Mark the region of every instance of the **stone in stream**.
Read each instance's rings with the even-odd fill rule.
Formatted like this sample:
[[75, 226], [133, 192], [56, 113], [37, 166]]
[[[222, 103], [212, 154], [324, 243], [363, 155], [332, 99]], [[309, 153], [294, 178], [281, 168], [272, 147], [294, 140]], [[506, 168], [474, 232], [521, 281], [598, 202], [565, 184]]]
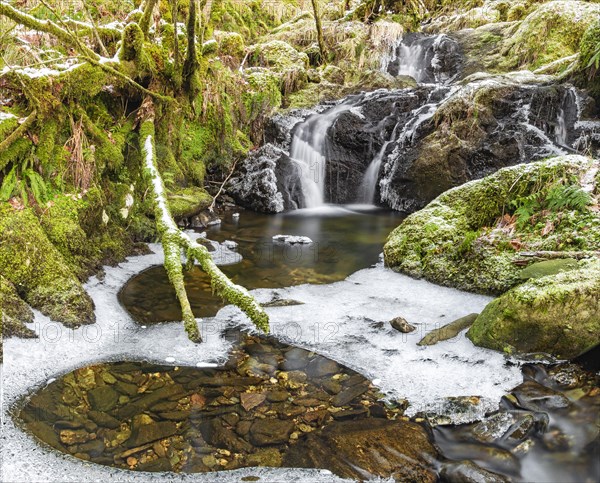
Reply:
[[449, 483], [509, 483], [511, 480], [501, 475], [486, 470], [467, 460], [458, 462], [447, 463], [443, 464], [440, 474], [442, 481]]
[[349, 387], [343, 390], [333, 398], [332, 403], [335, 406], [340, 407], [346, 405], [359, 396], [363, 394], [368, 391], [368, 387], [365, 385], [359, 384], [354, 386]]
[[147, 424], [143, 424], [138, 426], [134, 425], [133, 427], [131, 436], [125, 445], [129, 448], [132, 448], [172, 436], [176, 434], [178, 430], [176, 424], [170, 421], [163, 421], [159, 422], [154, 422]]
[[290, 371], [304, 369], [308, 365], [310, 356], [310, 352], [306, 350], [299, 348], [293, 348], [285, 352], [285, 358], [280, 365], [280, 369], [286, 371]]
[[308, 237], [304, 236], [286, 235], [279, 234], [272, 237], [273, 241], [276, 242], [291, 244], [311, 244], [314, 242]]
[[390, 321], [390, 325], [396, 330], [403, 333], [409, 333], [415, 331], [416, 327], [409, 323], [402, 317], [396, 317]]
[[363, 419], [352, 421], [332, 422], [325, 429], [311, 433], [288, 450], [284, 457], [283, 465], [287, 467], [318, 468], [328, 469], [342, 478], [350, 478], [363, 481], [378, 476], [385, 478], [391, 477], [400, 481], [412, 481], [426, 483], [437, 481], [436, 474], [431, 465], [438, 455], [424, 428], [413, 422], [378, 419]]
[[249, 411], [254, 408], [258, 406], [264, 402], [267, 396], [263, 393], [246, 393], [248, 392], [240, 394], [241, 403], [242, 407], [247, 411]]
[[430, 332], [419, 341], [418, 345], [422, 346], [427, 345], [433, 345], [441, 341], [447, 340], [455, 337], [463, 330], [471, 326], [479, 314], [473, 313], [455, 320], [440, 328], [435, 329]]
[[88, 418], [95, 422], [99, 426], [111, 429], [117, 429], [121, 424], [119, 420], [106, 413], [94, 410], [90, 410], [87, 414]]
[[310, 362], [307, 369], [307, 374], [311, 377], [320, 377], [332, 374], [338, 373], [340, 369], [339, 365], [334, 361], [330, 359], [316, 355]]
[[263, 448], [265, 449], [260, 449], [256, 452], [247, 456], [246, 461], [247, 466], [277, 467], [280, 467], [282, 464], [282, 457], [280, 451], [275, 448]]
[[252, 450], [252, 446], [247, 442], [242, 439], [231, 430], [225, 427], [219, 418], [213, 418], [213, 419], [205, 421], [200, 424], [200, 430], [204, 439], [213, 446], [230, 450], [236, 452], [249, 452]]
[[289, 420], [269, 419], [260, 419], [255, 421], [250, 428], [250, 433], [251, 441], [257, 446], [262, 446], [287, 443], [294, 428], [294, 422]]
[[101, 386], [88, 391], [88, 399], [93, 409], [97, 411], [106, 412], [115, 408], [118, 402], [119, 395], [111, 386]]
[[563, 409], [568, 408], [571, 404], [568, 398], [562, 394], [538, 383], [534, 381], [526, 381], [512, 390], [512, 393], [518, 402], [519, 406], [525, 409], [538, 412], [544, 412], [550, 410]]

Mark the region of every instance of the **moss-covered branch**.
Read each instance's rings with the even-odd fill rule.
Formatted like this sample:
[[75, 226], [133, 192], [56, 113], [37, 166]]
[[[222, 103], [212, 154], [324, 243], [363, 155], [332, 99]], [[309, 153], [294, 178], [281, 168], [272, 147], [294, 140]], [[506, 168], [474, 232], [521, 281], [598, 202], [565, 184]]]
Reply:
[[142, 17], [140, 21], [139, 25], [146, 38], [148, 38], [148, 35], [152, 18], [152, 14], [158, 0], [147, 0], [144, 9]]
[[[34, 110], [24, 121], [24, 122], [2, 141], [0, 143], [0, 152], [2, 152], [6, 149], [15, 141], [21, 137], [33, 123], [36, 119], [38, 113]], [[3, 163], [0, 159], [0, 169], [3, 169], [8, 161], [7, 158]]]
[[200, 342], [201, 338], [197, 323], [190, 306], [184, 284], [181, 256], [181, 249], [185, 250], [188, 261], [192, 263], [197, 261], [202, 269], [210, 276], [212, 289], [227, 301], [240, 307], [260, 330], [267, 332], [269, 328], [269, 321], [268, 316], [264, 310], [249, 293], [246, 289], [233, 283], [216, 265], [205, 247], [197, 243], [184, 233], [179, 230], [172, 217], [168, 206], [164, 185], [156, 164], [154, 134], [154, 122], [152, 116], [148, 116], [143, 122], [140, 128], [140, 145], [144, 167], [150, 178], [155, 198], [154, 208], [157, 226], [163, 246], [165, 259], [164, 264], [170, 280], [175, 289], [182, 311], [184, 325], [189, 338], [195, 342]]

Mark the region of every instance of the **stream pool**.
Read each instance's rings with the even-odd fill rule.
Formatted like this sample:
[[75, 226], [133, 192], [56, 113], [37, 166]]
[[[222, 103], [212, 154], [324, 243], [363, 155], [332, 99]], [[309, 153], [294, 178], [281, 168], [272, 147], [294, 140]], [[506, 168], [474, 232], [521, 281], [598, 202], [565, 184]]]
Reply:
[[[69, 330], [36, 312], [33, 327], [39, 339], [9, 339], [5, 344], [1, 448], [3, 481], [35, 481], [44, 467], [44, 481], [94, 481], [113, 478], [122, 481], [323, 481], [390, 476], [401, 480], [418, 474], [418, 481], [465, 481], [465, 475], [493, 481], [554, 481], [594, 481], [600, 473], [595, 457], [598, 451], [597, 419], [600, 390], [595, 376], [570, 366], [531, 365], [473, 345], [461, 332], [455, 339], [422, 348], [416, 343], [430, 331], [468, 313], [480, 312], [491, 298], [415, 280], [387, 269], [378, 260], [384, 238], [400, 219], [389, 212], [353, 207], [336, 207], [271, 217], [243, 212], [238, 220], [227, 214], [220, 226], [207, 229], [207, 239], [214, 240], [215, 258], [236, 282], [247, 285], [270, 314], [272, 335], [262, 338], [239, 310], [209, 297], [199, 272], [192, 271], [188, 279], [196, 309], [209, 309], [200, 324], [204, 342], [198, 346], [188, 341], [180, 323], [159, 322], [178, 318], [178, 310], [159, 268], [163, 258], [160, 245], [151, 245], [154, 254], [132, 257], [118, 267], [107, 267], [104, 278], [92, 277], [85, 287], [96, 304], [97, 324]], [[295, 247], [271, 241], [276, 234], [309, 236], [315, 244], [297, 246], [303, 256], [284, 255]], [[418, 329], [405, 335], [390, 328], [389, 320], [401, 315]], [[416, 462], [405, 475], [397, 470], [405, 465], [395, 459], [408, 454]], [[368, 452], [354, 453], [356, 447], [373, 443]]]

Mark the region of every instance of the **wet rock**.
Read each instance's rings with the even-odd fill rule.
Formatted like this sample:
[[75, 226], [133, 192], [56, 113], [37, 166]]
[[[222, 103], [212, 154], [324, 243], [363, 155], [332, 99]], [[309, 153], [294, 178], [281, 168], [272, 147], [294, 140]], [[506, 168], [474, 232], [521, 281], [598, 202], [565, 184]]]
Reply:
[[363, 418], [368, 416], [369, 412], [367, 408], [363, 407], [364, 408], [357, 409], [345, 410], [334, 412], [332, 414], [333, 418], [337, 420], [343, 420], [356, 419]]
[[280, 467], [282, 464], [282, 457], [280, 451], [275, 448], [267, 448], [263, 449], [260, 449], [256, 452], [247, 456], [246, 460], [247, 466], [275, 467]]
[[334, 395], [339, 393], [342, 389], [342, 385], [339, 383], [333, 380], [326, 380], [322, 382], [321, 381], [321, 386], [330, 394]]
[[163, 419], [171, 421], [184, 421], [188, 419], [189, 417], [189, 413], [188, 411], [180, 410], [182, 411], [177, 411], [163, 412], [158, 415]]
[[322, 430], [310, 433], [306, 438], [290, 448], [284, 457], [283, 466], [307, 468], [326, 468], [341, 477], [361, 480], [370, 479], [379, 476], [386, 478], [391, 477], [400, 481], [436, 482], [437, 477], [430, 463], [437, 458], [437, 451], [430, 441], [425, 430], [416, 423], [401, 421], [391, 421], [380, 419], [334, 422]]
[[290, 396], [290, 393], [286, 391], [282, 390], [274, 390], [274, 391], [267, 392], [266, 397], [269, 402], [280, 402], [287, 401]]
[[332, 399], [332, 405], [340, 407], [346, 405], [359, 396], [367, 392], [368, 388], [367, 386], [361, 384], [359, 385], [352, 386], [343, 390]]
[[88, 417], [99, 426], [106, 428], [113, 429], [118, 428], [121, 424], [119, 420], [115, 418], [110, 415], [100, 411], [90, 410], [87, 414]]
[[338, 373], [340, 369], [339, 365], [334, 361], [330, 359], [320, 356], [316, 356], [309, 364], [307, 370], [307, 374], [312, 377], [321, 377], [332, 374]]
[[80, 443], [85, 443], [91, 439], [95, 439], [95, 435], [88, 433], [85, 429], [73, 430], [66, 429], [60, 431], [59, 435], [61, 443], [68, 445], [72, 445]]
[[569, 408], [570, 402], [567, 397], [560, 393], [544, 386], [534, 381], [527, 381], [513, 389], [512, 393], [516, 398], [520, 407], [538, 412]]
[[117, 381], [114, 386], [117, 391], [124, 395], [130, 396], [130, 397], [134, 396], [138, 394], [138, 386], [135, 386], [137, 385], [122, 381]]
[[469, 461], [459, 461], [461, 462], [445, 463], [440, 472], [440, 476], [443, 481], [447, 483], [506, 483], [510, 481], [508, 478], [486, 470]]
[[42, 421], [31, 421], [27, 426], [30, 431], [38, 438], [42, 441], [54, 448], [60, 451], [64, 451], [65, 449], [59, 438], [57, 434], [50, 425]]
[[396, 330], [403, 333], [408, 333], [412, 332], [416, 330], [416, 327], [406, 321], [404, 318], [400, 317], [396, 317], [390, 321], [390, 325]]
[[111, 386], [102, 386], [88, 391], [88, 399], [92, 408], [97, 411], [106, 412], [115, 408], [118, 402], [119, 395]]
[[272, 237], [273, 241], [281, 243], [292, 244], [290, 245], [299, 244], [310, 244], [314, 242], [308, 237], [304, 236], [286, 235], [279, 234]]
[[447, 340], [455, 337], [463, 330], [471, 326], [479, 314], [473, 313], [458, 319], [440, 328], [435, 329], [430, 332], [419, 341], [418, 345], [422, 346], [429, 345], [433, 345], [441, 341]]
[[287, 442], [291, 433], [294, 428], [294, 423], [288, 420], [270, 419], [265, 419], [261, 420], [256, 420], [252, 425], [250, 429], [251, 442], [257, 446], [264, 446], [274, 444], [282, 444]]
[[77, 448], [79, 452], [88, 454], [92, 457], [96, 457], [100, 455], [104, 452], [105, 448], [104, 442], [100, 439], [96, 439], [79, 445]]
[[444, 456], [453, 460], [475, 460], [480, 462], [485, 465], [487, 469], [499, 472], [503, 474], [519, 474], [520, 468], [519, 460], [509, 451], [497, 447], [478, 444], [466, 443], [461, 443], [454, 441], [446, 444], [440, 444], [441, 450]]
[[135, 425], [132, 429], [131, 436], [126, 445], [129, 449], [172, 436], [178, 432], [175, 422], [165, 421], [160, 422], [153, 422], [149, 424]]
[[263, 393], [243, 393], [240, 395], [241, 403], [242, 407], [247, 411], [249, 411], [254, 408], [258, 406], [264, 402], [267, 396]]
[[306, 350], [299, 348], [292, 348], [284, 353], [285, 360], [280, 364], [280, 369], [286, 371], [290, 371], [303, 369], [307, 366], [309, 362], [310, 352]]
[[220, 419], [216, 418], [203, 422], [200, 426], [200, 430], [204, 439], [213, 446], [230, 450], [236, 452], [248, 452], [252, 450], [252, 446], [237, 435], [230, 429], [225, 427]]
[[154, 460], [149, 460], [145, 462], [140, 462], [136, 468], [141, 471], [158, 472], [164, 472], [172, 470], [172, 466], [168, 458], [158, 458]]

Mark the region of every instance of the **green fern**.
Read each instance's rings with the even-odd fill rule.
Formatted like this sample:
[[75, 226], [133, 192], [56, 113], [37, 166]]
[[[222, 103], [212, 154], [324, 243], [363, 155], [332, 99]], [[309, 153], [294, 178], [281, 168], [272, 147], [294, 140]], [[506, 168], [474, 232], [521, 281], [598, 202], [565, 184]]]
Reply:
[[592, 203], [592, 198], [590, 194], [584, 191], [577, 185], [556, 185], [551, 187], [546, 197], [546, 205], [548, 209], [554, 212], [562, 210], [574, 210], [581, 211]]
[[16, 173], [16, 167], [13, 167], [4, 179], [1, 187], [0, 188], [0, 201], [8, 201], [12, 196], [17, 186], [18, 179]]

